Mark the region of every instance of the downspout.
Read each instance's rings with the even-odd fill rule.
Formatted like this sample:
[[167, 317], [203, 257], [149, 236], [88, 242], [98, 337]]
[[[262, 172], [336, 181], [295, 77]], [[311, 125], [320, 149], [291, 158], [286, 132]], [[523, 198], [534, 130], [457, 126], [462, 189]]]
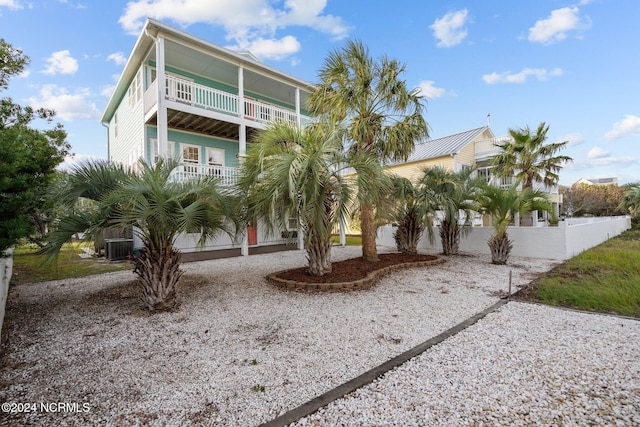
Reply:
[[157, 87], [157, 114], [156, 125], [158, 144], [158, 155], [162, 156], [166, 156], [168, 152], [169, 140], [168, 140], [167, 117], [166, 107], [164, 105], [164, 96], [166, 80], [165, 75], [164, 46], [164, 39], [160, 39], [152, 35], [146, 27], [144, 33], [154, 41], [156, 52], [156, 78], [158, 82]]

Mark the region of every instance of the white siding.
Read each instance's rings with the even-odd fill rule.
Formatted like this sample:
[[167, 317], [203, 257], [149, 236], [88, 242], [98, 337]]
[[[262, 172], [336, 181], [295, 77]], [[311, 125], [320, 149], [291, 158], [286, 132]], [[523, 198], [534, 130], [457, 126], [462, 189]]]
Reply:
[[[129, 164], [131, 152], [140, 148], [140, 144], [144, 144], [144, 121], [143, 104], [141, 99], [131, 107], [129, 97], [129, 91], [127, 90], [116, 111], [116, 113], [109, 124], [109, 139], [110, 143], [109, 152], [110, 160], [118, 163]], [[115, 118], [117, 117], [117, 137], [116, 135]]]

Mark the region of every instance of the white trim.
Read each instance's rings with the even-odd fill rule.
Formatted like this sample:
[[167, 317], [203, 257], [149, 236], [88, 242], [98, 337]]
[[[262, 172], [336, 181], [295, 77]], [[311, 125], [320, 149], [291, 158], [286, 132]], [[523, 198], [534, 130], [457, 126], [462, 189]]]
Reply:
[[[161, 151], [159, 145], [159, 140], [156, 138], [150, 138], [150, 157], [149, 162], [156, 163], [160, 155]], [[175, 154], [174, 155], [175, 147], [175, 141], [168, 141], [166, 156], [171, 159], [173, 159]]]
[[[201, 162], [201, 147], [197, 145], [190, 144], [184, 143], [180, 143], [180, 161], [184, 166], [184, 171], [188, 173], [198, 173], [198, 167], [195, 165], [199, 165]], [[189, 159], [185, 159], [184, 153], [185, 149], [192, 149], [192, 147], [196, 149], [195, 153], [197, 153], [197, 160]]]
[[[218, 166], [225, 167], [225, 150], [220, 148], [214, 147], [206, 147], [206, 163], [211, 166]], [[217, 153], [217, 161], [212, 161], [211, 153]]]

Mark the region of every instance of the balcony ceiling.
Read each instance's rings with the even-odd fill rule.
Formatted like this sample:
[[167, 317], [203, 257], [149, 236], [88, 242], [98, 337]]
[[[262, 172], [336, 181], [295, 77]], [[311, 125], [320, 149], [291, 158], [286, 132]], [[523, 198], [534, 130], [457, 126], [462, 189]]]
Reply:
[[[168, 109], [168, 128], [185, 131], [211, 136], [239, 141], [239, 126], [236, 124], [205, 117], [184, 112], [171, 109]], [[246, 128], [247, 136], [247, 140], [251, 141], [257, 129], [249, 127]], [[157, 116], [154, 115], [147, 124], [157, 125]]]
[[[167, 65], [180, 69], [236, 87], [238, 86], [238, 66], [221, 59], [167, 40], [165, 44], [165, 60]], [[295, 88], [291, 85], [246, 68], [243, 73], [244, 77], [244, 92], [252, 92], [293, 105], [295, 105]], [[306, 104], [308, 96], [307, 91], [300, 91], [302, 109]], [[155, 51], [152, 51], [149, 59], [155, 61]]]

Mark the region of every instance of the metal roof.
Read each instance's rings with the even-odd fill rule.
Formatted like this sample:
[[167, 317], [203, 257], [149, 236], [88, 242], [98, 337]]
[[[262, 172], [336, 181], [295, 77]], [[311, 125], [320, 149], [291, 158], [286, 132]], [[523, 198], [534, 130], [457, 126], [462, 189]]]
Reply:
[[400, 163], [408, 163], [450, 155], [455, 155], [463, 148], [470, 143], [477, 137], [487, 130], [491, 131], [488, 126], [478, 128], [432, 140], [426, 141], [415, 145], [413, 152], [406, 161]]

